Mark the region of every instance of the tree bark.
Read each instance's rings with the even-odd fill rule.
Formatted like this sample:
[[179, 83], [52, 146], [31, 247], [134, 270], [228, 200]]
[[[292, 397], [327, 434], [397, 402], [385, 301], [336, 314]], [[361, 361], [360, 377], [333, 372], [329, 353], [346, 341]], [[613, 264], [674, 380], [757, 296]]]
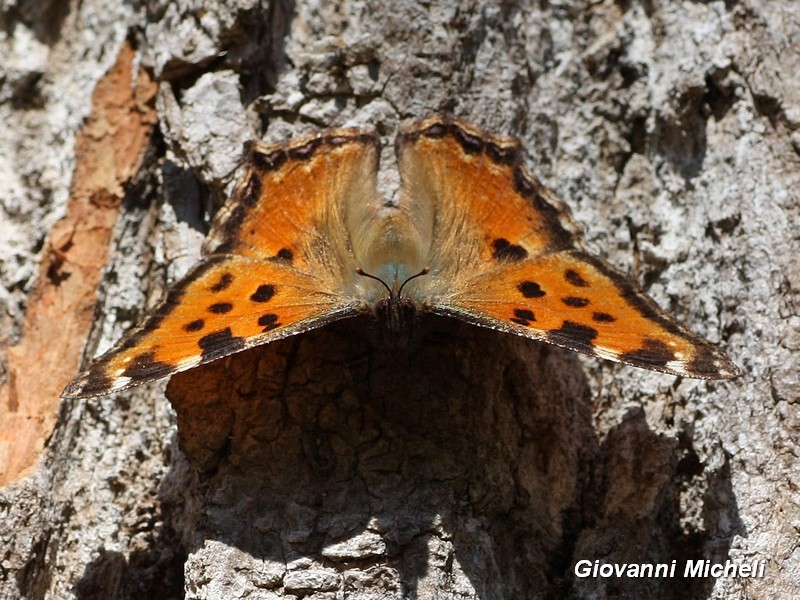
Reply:
[[[800, 329], [800, 168], [800, 17], [791, 1], [647, 2], [334, 2], [53, 2], [20, 0], [0, 7], [4, 62], [0, 67], [0, 180], [0, 299], [4, 307], [0, 335], [0, 455], [6, 487], [0, 490], [0, 598], [47, 598], [707, 598], [791, 597], [798, 583], [796, 499]], [[207, 224], [235, 181], [245, 139], [277, 140], [336, 125], [375, 127], [385, 138], [380, 180], [387, 192], [398, 184], [391, 143], [400, 121], [448, 111], [495, 133], [520, 136], [532, 170], [571, 206], [592, 250], [633, 273], [654, 298], [693, 328], [726, 347], [745, 375], [731, 382], [699, 382], [628, 368], [445, 319], [424, 319], [414, 345], [398, 352], [372, 344], [370, 319], [355, 319], [236, 355], [159, 383], [101, 398], [57, 403], [57, 392], [83, 360], [112, 343], [196, 260]], [[666, 563], [767, 560], [764, 578], [579, 578], [573, 568], [577, 561]], [[132, 134], [122, 148], [108, 143], [121, 130]]]

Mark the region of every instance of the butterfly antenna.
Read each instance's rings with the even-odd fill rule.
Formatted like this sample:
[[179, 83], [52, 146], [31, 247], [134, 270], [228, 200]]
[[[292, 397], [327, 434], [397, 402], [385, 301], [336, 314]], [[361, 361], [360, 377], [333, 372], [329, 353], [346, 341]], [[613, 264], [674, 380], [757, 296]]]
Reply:
[[406, 279], [400, 287], [397, 296], [399, 297], [405, 285], [409, 283], [412, 280], [418, 277], [428, 274], [430, 271], [430, 267], [425, 266], [421, 271], [414, 275]]
[[362, 276], [375, 280], [379, 282], [386, 288], [391, 298], [393, 296], [391, 288], [380, 278], [370, 274], [365, 271], [359, 267], [356, 268], [356, 273]]

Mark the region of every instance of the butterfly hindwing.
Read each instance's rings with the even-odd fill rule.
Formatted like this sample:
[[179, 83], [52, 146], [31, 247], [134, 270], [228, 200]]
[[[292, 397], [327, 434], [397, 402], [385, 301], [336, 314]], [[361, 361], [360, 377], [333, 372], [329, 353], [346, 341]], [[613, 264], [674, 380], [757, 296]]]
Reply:
[[435, 208], [429, 280], [413, 282], [409, 285], [424, 297], [426, 288], [430, 293], [430, 311], [642, 368], [699, 378], [729, 378], [738, 375], [738, 369], [719, 349], [686, 329], [664, 311], [629, 278], [582, 248], [580, 228], [574, 223], [566, 206], [522, 166], [520, 145], [513, 139], [492, 137], [452, 117], [432, 117], [401, 132], [397, 147], [405, 187], [417, 198], [428, 198]]
[[512, 262], [556, 250], [573, 248], [580, 243], [581, 232], [570, 216], [568, 208], [534, 177], [522, 164], [521, 149], [516, 139], [490, 136], [457, 119], [437, 115], [401, 131], [396, 144], [403, 183], [411, 202], [433, 205], [435, 215], [430, 259], [442, 278], [461, 282], [475, 270], [506, 262]]
[[229, 255], [217, 255], [203, 261], [172, 287], [164, 299], [139, 326], [130, 331], [109, 351], [93, 361], [87, 370], [70, 385], [64, 393], [65, 397], [81, 397], [108, 393], [150, 381], [203, 364], [245, 349], [314, 328], [357, 313], [354, 303], [344, 301], [340, 295], [320, 288], [320, 283], [279, 260], [267, 261]]
[[[325, 274], [325, 268], [336, 267], [348, 245], [344, 216], [348, 203], [376, 196], [375, 182], [380, 141], [374, 133], [356, 129], [336, 129], [323, 133], [304, 137], [284, 143], [272, 144], [251, 141], [246, 148], [246, 166], [232, 196], [218, 212], [205, 244], [206, 253], [224, 253], [266, 258], [276, 257], [291, 263], [300, 270]], [[320, 258], [328, 263], [320, 265]]]

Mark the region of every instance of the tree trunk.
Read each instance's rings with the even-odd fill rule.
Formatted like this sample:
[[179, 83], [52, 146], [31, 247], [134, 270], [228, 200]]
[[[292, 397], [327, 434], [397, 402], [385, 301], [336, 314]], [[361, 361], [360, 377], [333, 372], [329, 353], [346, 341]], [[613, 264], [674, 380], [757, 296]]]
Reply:
[[[797, 457], [800, 333], [800, 201], [800, 15], [791, 1], [647, 2], [309, 2], [128, 2], [21, 0], [1, 6], [0, 132], [0, 299], [4, 304], [0, 337], [0, 461], [7, 486], [0, 491], [0, 598], [644, 598], [792, 597], [797, 585]], [[388, 190], [397, 184], [391, 144], [399, 122], [444, 110], [495, 133], [518, 135], [527, 148], [527, 164], [572, 207], [592, 249], [633, 274], [658, 301], [697, 331], [725, 346], [745, 374], [732, 382], [699, 382], [628, 368], [446, 319], [424, 319], [415, 345], [400, 352], [372, 344], [370, 319], [355, 319], [236, 355], [159, 383], [96, 399], [58, 402], [57, 394], [84, 361], [114, 341], [197, 259], [207, 223], [234, 183], [245, 139], [277, 140], [335, 125], [375, 127], [385, 139], [380, 183]], [[574, 566], [580, 560], [605, 563], [677, 563], [676, 578], [577, 577]], [[682, 578], [686, 560], [767, 560], [764, 577]]]

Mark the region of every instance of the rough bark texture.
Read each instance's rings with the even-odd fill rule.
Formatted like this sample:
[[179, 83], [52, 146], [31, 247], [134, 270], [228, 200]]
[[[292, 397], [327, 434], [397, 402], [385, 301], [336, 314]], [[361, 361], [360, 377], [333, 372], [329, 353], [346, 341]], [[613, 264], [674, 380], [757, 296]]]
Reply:
[[157, 87], [143, 69], [134, 74], [135, 51], [128, 43], [120, 48], [118, 59], [96, 86], [92, 101], [92, 111], [76, 136], [75, 154], [77, 159], [65, 216], [54, 225], [45, 244], [33, 290], [28, 298], [25, 318], [18, 343], [9, 349], [7, 385], [3, 387], [7, 409], [0, 414], [0, 439], [4, 440], [1, 485], [17, 479], [34, 465], [53, 429], [60, 394], [80, 365], [80, 354], [92, 325], [98, 289], [107, 259], [107, 251], [119, 214], [126, 187], [141, 167], [144, 156], [151, 144], [155, 121], [154, 99]]
[[[345, 2], [134, 2], [18, 0], [0, 6], [0, 228], [0, 394], [5, 418], [21, 406], [38, 407], [30, 417], [57, 423], [34, 470], [0, 491], [0, 598], [585, 598], [791, 598], [798, 586], [798, 402], [800, 398], [800, 239], [800, 17], [792, 1], [693, 2]], [[126, 36], [139, 48], [134, 65], [148, 70], [159, 84], [155, 105], [159, 126], [139, 169], [120, 182], [124, 199], [110, 242], [96, 252], [109, 255], [85, 356], [110, 345], [197, 257], [206, 224], [235, 178], [244, 139], [280, 139], [327, 126], [369, 125], [391, 140], [400, 120], [448, 110], [490, 130], [522, 137], [532, 169], [572, 206], [594, 250], [634, 273], [655, 298], [696, 330], [726, 346], [746, 374], [731, 383], [705, 383], [634, 370], [446, 320], [425, 320], [417, 345], [397, 354], [369, 344], [370, 322], [360, 319], [290, 339], [175, 377], [166, 391], [158, 384], [108, 397], [54, 405], [54, 375], [29, 352], [28, 326], [43, 294], [59, 297], [63, 278], [37, 276], [62, 241], [56, 222], [66, 214], [89, 153], [75, 140], [83, 120], [97, 113], [91, 93], [123, 52]], [[768, 560], [765, 579], [577, 579], [571, 570], [575, 560], [664, 562], [724, 558]], [[4, 431], [3, 465], [15, 448], [32, 446], [29, 430]], [[25, 364], [42, 383], [18, 389], [13, 365]], [[389, 143], [380, 177], [389, 191], [397, 182]], [[64, 364], [77, 363], [80, 342], [65, 346]]]

